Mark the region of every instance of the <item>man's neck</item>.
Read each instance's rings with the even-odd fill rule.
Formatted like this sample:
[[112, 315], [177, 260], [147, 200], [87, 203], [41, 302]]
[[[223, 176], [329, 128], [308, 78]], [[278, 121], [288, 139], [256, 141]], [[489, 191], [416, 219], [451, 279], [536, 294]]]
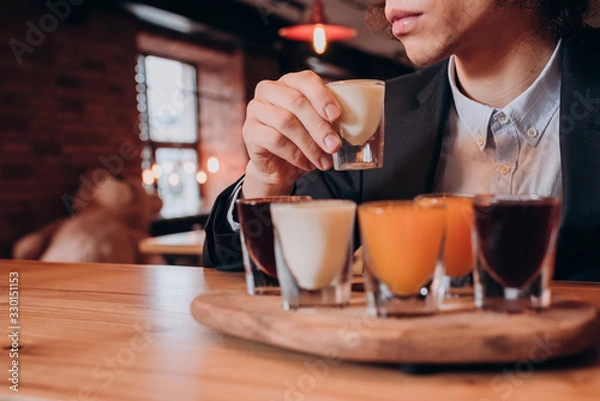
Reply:
[[559, 40], [551, 35], [538, 36], [531, 33], [516, 34], [508, 30], [504, 35], [483, 48], [469, 50], [455, 55], [457, 80], [461, 91], [470, 98], [480, 103], [496, 108], [503, 108], [527, 89], [533, 83], [543, 70], [550, 58]]

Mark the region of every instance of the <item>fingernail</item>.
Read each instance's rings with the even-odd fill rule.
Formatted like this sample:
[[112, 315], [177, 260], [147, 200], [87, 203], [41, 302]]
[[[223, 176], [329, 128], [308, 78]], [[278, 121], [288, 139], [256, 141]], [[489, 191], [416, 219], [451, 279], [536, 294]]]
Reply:
[[327, 105], [325, 109], [325, 113], [329, 121], [333, 121], [338, 118], [341, 112], [339, 108], [332, 103], [331, 103]]
[[338, 145], [339, 143], [339, 139], [336, 135], [330, 134], [325, 137], [324, 141], [325, 147], [326, 147], [328, 151], [334, 151]]
[[321, 169], [323, 170], [327, 170], [331, 168], [332, 166], [332, 162], [330, 156], [326, 155], [322, 155], [320, 158]]

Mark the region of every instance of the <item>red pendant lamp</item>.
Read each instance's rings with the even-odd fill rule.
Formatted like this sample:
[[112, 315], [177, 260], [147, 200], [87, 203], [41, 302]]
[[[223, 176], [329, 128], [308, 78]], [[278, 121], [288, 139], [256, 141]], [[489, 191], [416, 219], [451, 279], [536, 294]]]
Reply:
[[292, 40], [301, 41], [312, 42], [314, 50], [318, 54], [323, 54], [325, 51], [329, 42], [346, 40], [355, 37], [357, 33], [356, 29], [350, 28], [344, 26], [329, 24], [326, 19], [324, 12], [323, 4], [321, 0], [315, 0], [312, 6], [309, 23], [283, 28], [279, 30], [279, 35], [284, 38]]

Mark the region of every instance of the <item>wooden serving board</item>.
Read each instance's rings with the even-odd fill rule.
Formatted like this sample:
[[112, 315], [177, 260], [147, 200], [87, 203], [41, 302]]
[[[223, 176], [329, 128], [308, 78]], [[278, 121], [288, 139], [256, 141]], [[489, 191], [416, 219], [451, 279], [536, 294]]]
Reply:
[[377, 319], [366, 316], [365, 296], [354, 298], [348, 308], [314, 308], [297, 311], [283, 311], [280, 296], [252, 296], [235, 291], [216, 291], [197, 296], [190, 307], [194, 318], [203, 325], [234, 336], [283, 348], [333, 359], [364, 362], [426, 364], [504, 363], [524, 360], [538, 363], [549, 359], [576, 354], [592, 346], [598, 339], [598, 312], [592, 305], [571, 301], [558, 301], [547, 310], [539, 313], [507, 314], [475, 310], [471, 303], [445, 305], [441, 313], [431, 316], [394, 319]]

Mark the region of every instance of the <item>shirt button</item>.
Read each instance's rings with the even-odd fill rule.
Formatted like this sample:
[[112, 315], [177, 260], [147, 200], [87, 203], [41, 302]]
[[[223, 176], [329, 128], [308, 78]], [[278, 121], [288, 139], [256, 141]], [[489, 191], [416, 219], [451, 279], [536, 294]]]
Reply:
[[511, 171], [511, 167], [507, 165], [504, 165], [499, 168], [499, 172], [503, 175], [506, 175], [510, 173]]
[[534, 128], [529, 128], [527, 131], [527, 133], [528, 137], [532, 138], [536, 138], [538, 135], [538, 131]]
[[509, 120], [508, 116], [505, 116], [507, 115], [503, 113], [499, 113], [497, 116], [497, 121], [501, 124], [503, 125], [507, 123]]

